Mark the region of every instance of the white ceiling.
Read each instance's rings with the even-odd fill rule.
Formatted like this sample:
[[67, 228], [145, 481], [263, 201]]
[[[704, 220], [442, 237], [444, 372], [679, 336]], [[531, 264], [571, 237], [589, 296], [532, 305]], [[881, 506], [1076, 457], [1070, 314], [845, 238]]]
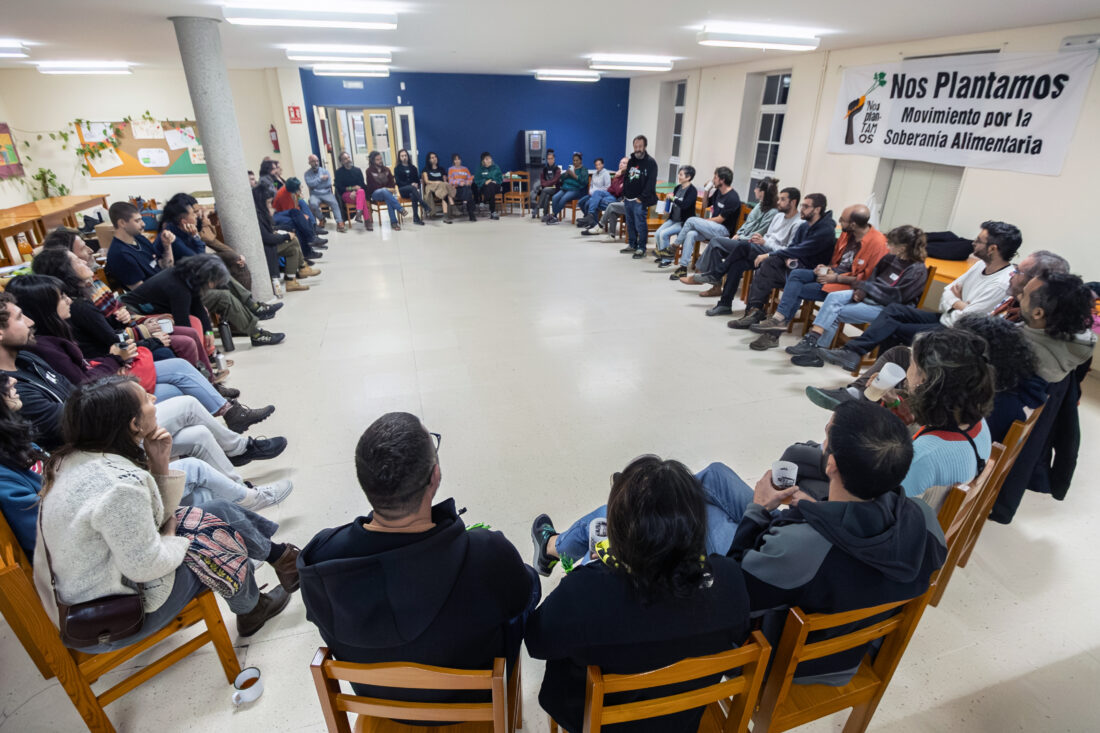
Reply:
[[[371, 31], [244, 27], [222, 24], [222, 37], [229, 68], [258, 68], [298, 65], [286, 59], [282, 43], [353, 43], [393, 47], [393, 71], [523, 74], [538, 68], [586, 68], [586, 57], [595, 52], [660, 54], [676, 57], [677, 70], [759, 58], [761, 51], [702, 47], [695, 42], [695, 34], [705, 22], [734, 21], [805, 27], [820, 31], [822, 49], [835, 49], [1083, 19], [1100, 16], [1096, 0], [1051, 0], [1042, 3], [1017, 0], [922, 0], [918, 2], [847, 0], [789, 0], [785, 2], [703, 2], [696, 0], [401, 0], [397, 2], [361, 3], [364, 9], [398, 12], [399, 22], [397, 31]], [[179, 68], [179, 58], [172, 26], [166, 19], [174, 15], [220, 16], [221, 0], [13, 0], [6, 4], [0, 35], [33, 44], [30, 60], [124, 60], [155, 68]], [[32, 68], [17, 60], [0, 58], [0, 68]], [[322, 1], [298, 0], [300, 9]], [[790, 55], [770, 50], [769, 55]]]

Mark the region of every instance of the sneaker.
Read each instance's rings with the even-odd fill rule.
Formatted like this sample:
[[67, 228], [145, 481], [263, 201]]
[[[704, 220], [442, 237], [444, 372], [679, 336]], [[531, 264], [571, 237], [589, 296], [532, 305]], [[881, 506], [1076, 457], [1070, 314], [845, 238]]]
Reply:
[[545, 577], [549, 577], [553, 566], [558, 563], [558, 559], [548, 554], [546, 550], [549, 539], [557, 534], [549, 515], [541, 514], [535, 518], [532, 527], [531, 534], [534, 547], [533, 565], [539, 574]]
[[284, 284], [284, 292], [291, 292], [308, 291], [311, 287], [303, 284], [296, 278], [287, 278]]
[[594, 225], [581, 231], [581, 235], [586, 236], [590, 236], [599, 234], [600, 232], [599, 228]]
[[415, 225], [426, 226], [425, 222], [423, 220], [419, 218], [414, 218], [414, 223]]
[[806, 395], [813, 404], [827, 410], [834, 410], [837, 406], [843, 402], [850, 401], [857, 399], [849, 390], [853, 388], [825, 389], [808, 386], [805, 390]]
[[[269, 320], [274, 317], [278, 309], [278, 307], [274, 307], [266, 304], [259, 304], [254, 313], [258, 320]], [[279, 308], [283, 305], [280, 302]]]
[[246, 496], [234, 503], [243, 508], [253, 511], [258, 511], [278, 504], [286, 498], [293, 491], [293, 483], [289, 480], [282, 480], [269, 484], [250, 487]]
[[554, 216], [552, 216], [547, 219], [545, 223], [548, 225], [555, 225], [561, 223], [559, 219]]
[[250, 336], [251, 345], [255, 347], [259, 346], [274, 345], [281, 343], [285, 338], [285, 334], [271, 332], [261, 329]]
[[786, 331], [788, 324], [786, 320], [780, 320], [777, 316], [773, 315], [758, 323], [750, 325], [749, 329], [755, 333], [773, 333], [777, 335]]
[[345, 224], [341, 222], [337, 224], [337, 232], [342, 233], [346, 232], [347, 228]]
[[722, 305], [717, 305], [705, 311], [705, 316], [715, 316], [732, 315], [732, 309], [730, 306]]
[[674, 256], [673, 252], [665, 249], [656, 249], [655, 254], [657, 258], [670, 258]]
[[252, 425], [264, 420], [275, 411], [275, 407], [271, 405], [262, 408], [252, 409], [238, 402], [233, 401], [229, 410], [225, 412], [223, 416], [227, 427], [234, 432], [242, 435]]
[[627, 254], [631, 254], [635, 252], [635, 249], [632, 247], [626, 247], [624, 248], [619, 250], [620, 253]]
[[234, 467], [244, 466], [254, 460], [266, 460], [274, 458], [281, 454], [287, 446], [287, 441], [284, 437], [266, 438], [248, 438], [245, 451], [238, 455], [228, 457]]
[[395, 222], [391, 224], [391, 230], [396, 231], [400, 231], [401, 227], [399, 223]]
[[329, 234], [327, 230], [321, 226], [315, 226], [314, 231], [315, 235], [324, 235]]
[[796, 344], [785, 349], [786, 353], [795, 356], [814, 353], [818, 345], [818, 338], [817, 334], [811, 333], [806, 335]]
[[327, 245], [327, 240], [321, 237], [317, 237], [309, 243], [311, 247], [312, 246], [323, 246]]
[[319, 251], [312, 251], [304, 260], [307, 265], [313, 265], [315, 260], [323, 259], [323, 253]]
[[816, 348], [807, 353], [801, 353], [796, 355], [791, 358], [791, 363], [796, 366], [805, 367], [813, 367], [818, 368], [824, 366], [824, 361], [816, 352]]
[[330, 247], [326, 244], [321, 244], [315, 241], [310, 245], [313, 249], [321, 251], [327, 251]]
[[239, 637], [251, 636], [260, 630], [269, 619], [281, 613], [289, 602], [291, 596], [282, 586], [278, 586], [269, 592], [261, 594], [255, 607], [250, 611], [244, 614], [238, 614], [236, 620], [237, 633]]
[[747, 329], [752, 325], [760, 322], [765, 319], [765, 315], [762, 309], [757, 308], [753, 308], [739, 319], [732, 320], [727, 323], [728, 327], [734, 329]]
[[678, 266], [669, 276], [669, 280], [677, 281], [684, 277], [688, 274], [688, 269], [684, 266]]
[[760, 334], [757, 339], [750, 343], [749, 348], [755, 351], [763, 351], [778, 347], [780, 335], [776, 333], [769, 332]]
[[636, 260], [645, 258], [646, 254], [645, 250], [636, 250], [631, 258]]
[[841, 367], [847, 371], [853, 371], [857, 369], [862, 359], [862, 356], [846, 346], [836, 349], [826, 349], [818, 347], [817, 353], [824, 361]]
[[491, 212], [490, 215], [490, 220], [499, 220], [500, 216], [497, 212]]

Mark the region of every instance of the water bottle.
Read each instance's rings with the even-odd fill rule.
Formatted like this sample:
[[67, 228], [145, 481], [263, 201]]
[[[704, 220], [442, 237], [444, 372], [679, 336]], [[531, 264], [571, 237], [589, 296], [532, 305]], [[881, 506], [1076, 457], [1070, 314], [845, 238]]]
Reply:
[[275, 296], [281, 300], [284, 296], [284, 292], [281, 281], [278, 277], [273, 277], [271, 280], [272, 289]]
[[218, 326], [223, 351], [230, 352], [235, 350], [235, 346], [233, 342], [231, 328], [228, 322], [223, 320]]

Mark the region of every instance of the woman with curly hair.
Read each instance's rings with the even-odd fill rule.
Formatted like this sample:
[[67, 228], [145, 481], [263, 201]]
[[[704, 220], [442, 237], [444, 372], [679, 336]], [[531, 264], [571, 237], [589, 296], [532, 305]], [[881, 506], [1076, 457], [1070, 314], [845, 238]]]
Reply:
[[1093, 305], [1095, 296], [1078, 275], [1053, 273], [1044, 278], [1032, 278], [1020, 296], [1020, 315], [1025, 325], [1023, 332], [1037, 358], [1037, 373], [1049, 383], [1059, 382], [1080, 365], [1091, 358], [1096, 339], [1091, 330]]
[[[739, 646], [749, 633], [749, 598], [738, 562], [723, 555], [707, 555], [707, 505], [702, 486], [683, 464], [651, 455], [638, 458], [614, 476], [606, 510], [607, 542], [596, 545], [600, 558], [572, 570], [528, 618], [525, 639], [531, 657], [548, 660], [538, 702], [567, 731], [582, 730], [587, 665], [596, 665], [612, 673], [635, 673], [666, 666], [688, 657], [712, 654]], [[696, 730], [702, 708], [643, 722], [643, 730]], [[579, 548], [570, 549], [569, 532], [555, 537], [558, 551], [588, 554], [588, 527], [586, 522]]]
[[32, 557], [35, 543], [37, 508], [42, 480], [42, 462], [48, 455], [29, 439], [33, 428], [17, 413], [22, 407], [22, 402], [15, 387], [15, 379], [7, 376], [0, 399], [0, 509], [21, 547], [28, 557]]
[[919, 427], [914, 437], [912, 465], [902, 484], [908, 496], [921, 496], [937, 511], [947, 486], [968, 481], [979, 475], [990, 453], [993, 439], [984, 418], [992, 412], [995, 392], [995, 377], [986, 341], [975, 333], [955, 328], [924, 332], [914, 340], [911, 359], [906, 376], [910, 392], [907, 405]]

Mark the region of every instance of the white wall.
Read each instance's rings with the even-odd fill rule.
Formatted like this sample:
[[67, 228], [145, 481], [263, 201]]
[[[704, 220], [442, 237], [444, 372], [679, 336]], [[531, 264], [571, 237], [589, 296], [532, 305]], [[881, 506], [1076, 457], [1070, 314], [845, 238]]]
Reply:
[[[866, 200], [874, 185], [879, 158], [826, 153], [827, 135], [844, 68], [896, 61], [905, 56], [997, 49], [1007, 52], [1054, 52], [1064, 36], [1100, 32], [1100, 18], [1085, 21], [801, 55], [763, 56], [756, 62], [702, 68], [698, 83], [699, 105], [694, 120], [693, 144], [681, 157], [695, 165], [702, 176], [720, 165], [751, 166], [751, 159], [736, 159], [736, 146], [746, 75], [753, 73], [791, 69], [792, 75], [787, 111], [776, 171], [782, 185], [796, 185], [804, 192], [825, 192], [835, 212], [846, 205]], [[1024, 251], [1047, 248], [1068, 256], [1075, 270], [1090, 280], [1100, 277], [1100, 252], [1089, 230], [1080, 223], [1090, 209], [1100, 157], [1100, 73], [1094, 72], [1060, 176], [1048, 176], [971, 168], [966, 169], [949, 228], [961, 235], [974, 235], [982, 220], [1001, 219], [1018, 225], [1024, 234]], [[679, 74], [637, 78], [631, 81], [628, 137], [656, 130], [659, 81]]]
[[[103, 121], [119, 120], [127, 116], [139, 117], [147, 110], [158, 119], [195, 119], [183, 70], [136, 70], [131, 76], [48, 76], [33, 70], [0, 70], [0, 120], [12, 126], [21, 156], [31, 155], [32, 161], [23, 165], [31, 173], [40, 166], [52, 168], [73, 193], [106, 193], [111, 203], [135, 195], [162, 200], [180, 191], [210, 190], [209, 178], [204, 175], [95, 178], [81, 175], [78, 158], [71, 150], [61, 150], [60, 143], [49, 141], [46, 133], [63, 129], [75, 118]], [[284, 103], [271, 95], [280, 93], [274, 70], [229, 70], [229, 78], [246, 161], [255, 170], [264, 156], [281, 157], [273, 152], [269, 137], [269, 126], [275, 123], [284, 154], [288, 145]], [[0, 181], [0, 208], [18, 205], [30, 199], [25, 188], [15, 180]], [[23, 140], [31, 140], [31, 149], [24, 148]], [[288, 176], [296, 170], [284, 164]], [[38, 132], [43, 133], [43, 141], [35, 140]], [[301, 169], [305, 168], [304, 151]]]

